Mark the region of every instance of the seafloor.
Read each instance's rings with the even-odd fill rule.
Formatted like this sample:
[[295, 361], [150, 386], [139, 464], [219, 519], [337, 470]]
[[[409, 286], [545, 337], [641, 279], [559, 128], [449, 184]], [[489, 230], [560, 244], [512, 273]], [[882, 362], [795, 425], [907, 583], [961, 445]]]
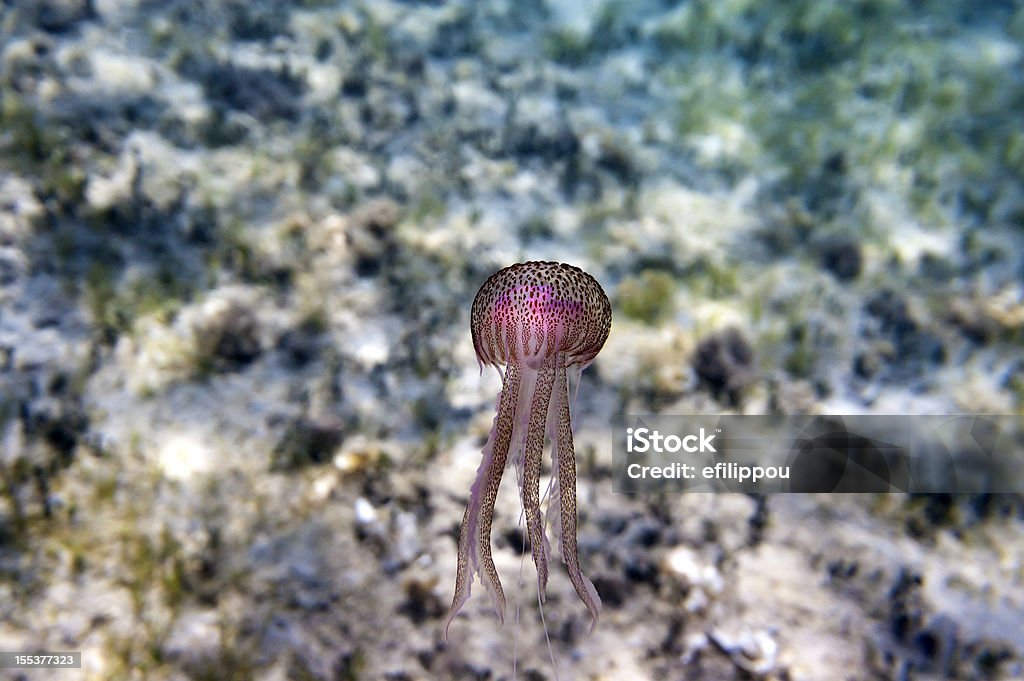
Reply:
[[[1021, 495], [613, 495], [609, 422], [615, 414], [1023, 413], [1024, 394], [1024, 4], [1017, 0], [812, 0], [327, 2], [0, 0], [0, 650], [82, 650], [81, 671], [0, 671], [8, 679], [546, 679], [871, 680], [1024, 678], [1024, 502]], [[605, 602], [596, 632], [557, 560], [544, 609], [553, 654], [547, 651], [528, 557], [518, 615], [499, 628], [480, 587], [442, 644], [443, 619], [452, 593], [458, 527], [500, 386], [493, 371], [480, 377], [467, 326], [477, 287], [499, 267], [529, 259], [570, 261], [595, 275], [611, 296], [615, 318], [609, 343], [584, 377], [577, 406], [581, 561]], [[512, 476], [498, 500], [494, 554], [513, 604], [523, 556]]]

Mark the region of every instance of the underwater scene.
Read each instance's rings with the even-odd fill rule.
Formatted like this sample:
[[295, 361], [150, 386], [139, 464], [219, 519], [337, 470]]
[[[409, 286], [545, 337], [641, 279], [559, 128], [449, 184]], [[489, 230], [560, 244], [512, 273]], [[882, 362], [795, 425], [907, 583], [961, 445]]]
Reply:
[[[1020, 0], [296, 0], [0, 0], [0, 680], [395, 681], [869, 681], [1024, 680], [1024, 100], [1024, 3]], [[835, 467], [813, 446], [788, 461], [817, 467], [797, 485], [786, 466], [767, 466], [770, 427], [816, 419], [885, 419], [885, 441], [916, 430], [923, 418], [985, 416], [939, 455], [926, 448], [906, 465], [937, 472], [934, 485], [902, 484], [888, 467], [882, 484], [818, 483]], [[1003, 463], [950, 480], [945, 463], [979, 448]], [[878, 480], [879, 439], [856, 440], [872, 453], [836, 464]], [[724, 486], [674, 487], [700, 461]], [[745, 459], [725, 459], [747, 426]]]

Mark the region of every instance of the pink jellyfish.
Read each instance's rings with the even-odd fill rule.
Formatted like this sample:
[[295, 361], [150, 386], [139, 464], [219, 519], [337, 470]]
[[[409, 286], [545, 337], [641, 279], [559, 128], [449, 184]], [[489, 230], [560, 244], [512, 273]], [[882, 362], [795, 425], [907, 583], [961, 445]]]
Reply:
[[[496, 413], [461, 526], [455, 591], [445, 628], [445, 639], [451, 622], [469, 597], [475, 571], [488, 591], [500, 623], [504, 619], [505, 597], [491, 554], [490, 540], [495, 500], [511, 447], [520, 477], [520, 490], [542, 601], [546, 590], [550, 546], [544, 530], [548, 521], [558, 526], [563, 560], [575, 589], [592, 617], [591, 630], [596, 623], [602, 603], [592, 582], [581, 573], [577, 553], [576, 469], [568, 390], [570, 375], [577, 390], [581, 373], [595, 358], [608, 337], [611, 323], [611, 304], [599, 283], [588, 273], [568, 264], [535, 261], [512, 265], [493, 274], [478, 291], [471, 310], [471, 331], [478, 362], [495, 366], [504, 379]], [[545, 431], [553, 444], [550, 500], [545, 520], [541, 518], [539, 483]]]

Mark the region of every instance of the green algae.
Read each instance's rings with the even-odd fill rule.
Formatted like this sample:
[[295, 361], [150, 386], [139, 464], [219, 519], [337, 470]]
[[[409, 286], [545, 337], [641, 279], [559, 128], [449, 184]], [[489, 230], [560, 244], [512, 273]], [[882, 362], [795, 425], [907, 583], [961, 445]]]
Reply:
[[710, 259], [700, 258], [685, 273], [685, 280], [691, 294], [704, 298], [717, 299], [732, 298], [740, 294], [741, 286], [740, 271], [739, 267], [733, 264], [714, 261]]
[[59, 148], [61, 141], [55, 130], [46, 124], [41, 113], [19, 96], [11, 92], [5, 91], [0, 96], [0, 139], [3, 143], [4, 158], [9, 162], [20, 162], [32, 165], [42, 164]]
[[795, 332], [795, 342], [793, 347], [785, 357], [783, 363], [784, 369], [795, 378], [809, 378], [813, 376], [817, 364], [818, 358], [804, 327], [799, 327]]
[[86, 304], [100, 337], [110, 343], [120, 334], [132, 331], [136, 320], [150, 315], [165, 323], [170, 322], [181, 308], [194, 294], [192, 286], [181, 279], [173, 269], [171, 263], [161, 263], [147, 276], [133, 277], [123, 282], [120, 270], [102, 261], [96, 261], [91, 264], [85, 276], [84, 295]]
[[570, 66], [577, 66], [582, 64], [591, 52], [591, 44], [588, 36], [580, 31], [570, 28], [558, 28], [548, 32], [543, 41], [544, 54], [553, 61]]
[[627, 278], [619, 285], [616, 296], [617, 307], [627, 316], [647, 324], [653, 325], [665, 319], [672, 309], [672, 295], [676, 286], [674, 278], [666, 272], [648, 269], [636, 276]]
[[427, 221], [435, 220], [445, 215], [447, 211], [447, 205], [441, 188], [427, 187], [413, 201], [407, 218], [414, 224], [420, 224]]
[[51, 120], [44, 111], [25, 98], [10, 91], [2, 90], [0, 94], [0, 169], [6, 169], [33, 179], [40, 198], [50, 201], [64, 213], [71, 213], [85, 199], [86, 174], [73, 151], [74, 132], [64, 122]]
[[[735, 174], [757, 174], [772, 178], [775, 189], [807, 196], [812, 206], [834, 205], [836, 200], [856, 202], [865, 190], [893, 193], [924, 224], [949, 223], [961, 210], [980, 219], [989, 219], [994, 198], [1010, 191], [1009, 182], [1020, 182], [1023, 162], [1021, 135], [1010, 118], [1024, 103], [1024, 80], [1011, 67], [1020, 61], [1020, 43], [999, 26], [963, 26], [957, 8], [933, 1], [916, 10], [892, 1], [706, 2], [695, 0], [659, 23], [652, 36], [668, 57], [663, 76], [678, 93], [677, 128], [686, 145], [698, 151], [698, 161], [707, 167]], [[840, 184], [822, 185], [822, 169], [839, 157], [846, 169]], [[1011, 26], [1024, 23], [1018, 10]], [[893, 184], [894, 175], [908, 178], [906, 182]], [[1002, 219], [1021, 213], [1012, 207]]]

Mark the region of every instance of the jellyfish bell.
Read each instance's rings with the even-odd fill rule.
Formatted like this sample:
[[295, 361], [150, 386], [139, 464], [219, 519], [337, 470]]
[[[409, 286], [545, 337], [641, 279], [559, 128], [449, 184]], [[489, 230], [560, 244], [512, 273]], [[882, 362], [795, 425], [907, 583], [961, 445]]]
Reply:
[[527, 262], [508, 267], [492, 275], [477, 293], [472, 308], [471, 327], [475, 350], [479, 361], [484, 364], [506, 364], [510, 362], [522, 362], [534, 368], [553, 360], [562, 360], [566, 365], [587, 364], [597, 355], [608, 336], [611, 319], [610, 303], [599, 283], [583, 270], [566, 264], [549, 262]]

